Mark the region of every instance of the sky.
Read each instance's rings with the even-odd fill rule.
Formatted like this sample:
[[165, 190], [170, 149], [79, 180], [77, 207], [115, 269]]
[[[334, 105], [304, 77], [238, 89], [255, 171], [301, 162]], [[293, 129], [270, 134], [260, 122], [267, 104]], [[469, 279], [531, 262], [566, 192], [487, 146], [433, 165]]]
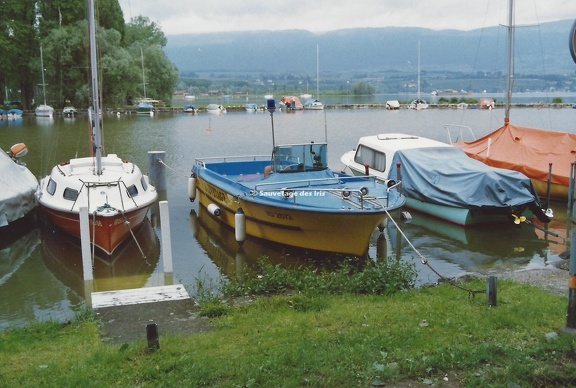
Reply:
[[[240, 31], [304, 29], [313, 32], [322, 32], [350, 28], [373, 27], [421, 27], [436, 30], [448, 29], [469, 30], [499, 25], [507, 25], [508, 0], [315, 0], [311, 1], [289, 0], [119, 0], [127, 23], [133, 17], [143, 15], [159, 25], [165, 35]], [[515, 0], [515, 25], [529, 25], [567, 19], [576, 19], [576, 0]]]

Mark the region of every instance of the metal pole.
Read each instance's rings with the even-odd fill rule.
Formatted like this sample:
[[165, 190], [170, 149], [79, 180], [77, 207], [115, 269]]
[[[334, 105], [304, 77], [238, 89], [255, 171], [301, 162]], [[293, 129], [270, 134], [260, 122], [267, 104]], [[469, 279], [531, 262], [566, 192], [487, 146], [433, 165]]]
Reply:
[[[567, 321], [566, 328], [567, 328], [576, 333], [576, 232], [574, 227], [576, 223], [576, 214], [573, 208], [572, 217], [572, 240], [570, 250], [569, 273], [569, 282], [568, 280], [569, 291], [568, 296], [569, 296], [567, 312]], [[574, 200], [574, 197], [571, 199]]]
[[496, 306], [497, 304], [497, 277], [493, 276], [489, 276], [486, 280], [486, 284], [487, 304], [490, 306]]
[[155, 187], [157, 191], [166, 191], [166, 172], [165, 165], [162, 163], [165, 159], [166, 151], [148, 151], [148, 168], [150, 180], [151, 184]]
[[547, 184], [547, 197], [546, 208], [550, 208], [550, 201], [551, 189], [552, 171], [552, 163], [549, 163], [548, 177]]

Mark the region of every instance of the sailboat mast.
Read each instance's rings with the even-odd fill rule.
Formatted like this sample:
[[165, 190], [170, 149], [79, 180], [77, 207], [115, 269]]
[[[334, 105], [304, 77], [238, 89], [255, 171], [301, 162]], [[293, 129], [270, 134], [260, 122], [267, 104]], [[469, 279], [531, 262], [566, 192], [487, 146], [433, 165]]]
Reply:
[[512, 82], [513, 60], [513, 39], [514, 31], [513, 27], [514, 5], [514, 0], [509, 0], [509, 10], [507, 32], [507, 78], [506, 92], [505, 111], [505, 118], [504, 120], [505, 124], [509, 124], [509, 116], [511, 99], [512, 89]]
[[42, 81], [43, 93], [44, 105], [46, 105], [46, 98], [45, 85], [44, 68], [43, 61], [43, 57], [42, 46], [40, 46], [40, 55], [41, 65]]
[[317, 93], [316, 98], [319, 99], [320, 99], [319, 90], [319, 46], [317, 43], [317, 67], [316, 71], [317, 75], [316, 84]]
[[92, 125], [94, 140], [94, 152], [96, 160], [96, 175], [102, 175], [102, 164], [101, 160], [102, 154], [101, 139], [100, 116], [99, 94], [98, 73], [97, 68], [96, 31], [94, 5], [94, 0], [88, 0], [89, 37], [90, 39], [90, 62], [91, 74], [92, 96], [92, 112], [89, 112], [90, 115], [88, 116], [92, 118]]
[[420, 40], [418, 40], [418, 56], [417, 73], [418, 71], [417, 78], [417, 97], [419, 101], [421, 96], [420, 87]]
[[143, 87], [144, 95], [144, 99], [146, 99], [146, 86], [145, 75], [144, 64], [143, 51], [141, 47], [141, 57], [142, 69]]

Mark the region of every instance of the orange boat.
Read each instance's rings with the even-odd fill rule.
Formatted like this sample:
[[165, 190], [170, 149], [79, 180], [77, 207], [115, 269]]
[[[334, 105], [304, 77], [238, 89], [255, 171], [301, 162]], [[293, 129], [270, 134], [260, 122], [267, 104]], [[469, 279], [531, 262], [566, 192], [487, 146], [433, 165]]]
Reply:
[[524, 127], [510, 124], [509, 115], [512, 91], [513, 37], [514, 28], [513, 24], [514, 2], [510, 0], [509, 5], [508, 41], [507, 46], [507, 75], [506, 98], [504, 126], [481, 138], [470, 142], [463, 142], [453, 143], [471, 157], [491, 166], [519, 171], [529, 177], [538, 195], [542, 197], [566, 201], [568, 197], [568, 189], [576, 155], [576, 134]]
[[548, 182], [550, 174], [550, 199], [567, 200], [570, 176], [576, 155], [576, 134], [518, 126], [511, 124], [506, 120], [504, 126], [483, 137], [471, 142], [459, 142], [454, 144], [463, 150], [470, 157], [481, 161], [488, 165], [518, 171], [531, 178], [532, 183], [539, 196], [544, 197], [548, 196]]

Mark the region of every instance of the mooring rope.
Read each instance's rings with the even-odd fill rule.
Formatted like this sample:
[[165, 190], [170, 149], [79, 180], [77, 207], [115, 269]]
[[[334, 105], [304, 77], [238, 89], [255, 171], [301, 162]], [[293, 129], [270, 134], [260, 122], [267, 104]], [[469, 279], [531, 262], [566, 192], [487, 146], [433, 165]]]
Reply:
[[187, 178], [190, 176], [186, 174], [184, 174], [178, 171], [166, 164], [163, 160], [159, 159], [157, 159], [159, 163], [160, 163], [172, 171]]
[[146, 260], [147, 258], [136, 237], [132, 229], [131, 229], [129, 220], [126, 217], [124, 211], [122, 211], [122, 215], [124, 219], [124, 222], [128, 228], [132, 237], [136, 244], [142, 256], [142, 258]]
[[427, 258], [425, 258], [411, 242], [393, 218], [388, 211], [388, 210], [385, 206], [384, 208], [389, 219], [390, 219], [401, 235], [419, 257], [422, 264], [425, 265], [443, 281], [453, 286], [469, 293], [469, 297], [474, 297], [476, 294], [485, 293], [487, 292], [484, 290], [472, 290], [464, 287], [458, 284], [454, 279], [446, 277], [439, 273], [436, 269], [432, 267]]

